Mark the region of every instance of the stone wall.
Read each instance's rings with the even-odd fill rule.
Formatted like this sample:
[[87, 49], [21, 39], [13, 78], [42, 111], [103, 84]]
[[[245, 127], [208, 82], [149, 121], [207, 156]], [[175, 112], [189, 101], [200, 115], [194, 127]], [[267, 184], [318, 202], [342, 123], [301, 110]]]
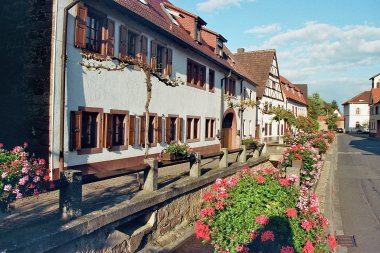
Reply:
[[3, 61], [1, 65], [0, 72], [1, 79], [0, 106], [1, 123], [0, 124], [0, 143], [4, 143], [7, 148], [11, 148], [15, 145], [22, 145], [25, 141], [29, 143], [30, 150], [40, 157], [48, 158], [49, 132], [49, 106], [50, 84], [51, 31], [52, 27], [52, 4], [53, 0], [6, 0], [1, 2], [0, 10], [1, 22], [1, 33], [4, 37], [1, 41], [0, 53]]

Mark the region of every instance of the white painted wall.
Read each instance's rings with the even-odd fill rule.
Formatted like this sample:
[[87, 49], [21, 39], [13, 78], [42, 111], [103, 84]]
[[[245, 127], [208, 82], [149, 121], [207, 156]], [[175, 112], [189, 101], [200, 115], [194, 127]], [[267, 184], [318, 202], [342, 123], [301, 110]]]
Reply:
[[[359, 122], [361, 126], [362, 125], [369, 122], [369, 105], [367, 104], [347, 104], [345, 105], [344, 106], [345, 128], [346, 131], [356, 131], [356, 122]], [[358, 115], [356, 109], [359, 108], [360, 112]]]
[[[110, 109], [129, 110], [130, 115], [143, 115], [146, 95], [145, 76], [140, 70], [126, 69], [122, 72], [106, 71], [99, 73], [82, 68], [78, 63], [82, 60], [80, 54], [81, 50], [74, 47], [74, 24], [76, 13], [75, 6], [70, 12], [67, 28], [67, 53], [68, 57], [67, 64], [65, 130], [64, 134], [65, 138], [65, 166], [70, 166], [131, 157], [143, 155], [143, 148], [135, 146], [123, 151], [111, 152], [104, 148], [102, 153], [87, 155], [79, 155], [75, 152], [69, 152], [69, 142], [70, 111], [77, 111], [79, 106], [103, 108], [106, 114]], [[126, 16], [102, 6], [98, 2], [91, 5], [103, 12], [115, 21], [115, 55], [118, 55], [119, 25], [124, 24], [148, 37], [148, 60], [150, 52], [150, 40], [154, 38], [173, 50], [173, 77], [182, 79], [186, 84], [187, 57], [206, 66], [206, 76], [207, 88], [203, 90], [184, 85], [175, 88], [166, 86], [153, 77], [153, 87], [150, 111], [164, 117], [170, 114], [176, 114], [185, 119], [187, 115], [201, 116], [201, 138], [200, 142], [190, 143], [190, 147], [196, 147], [212, 145], [220, 143], [218, 139], [211, 141], [205, 141], [205, 117], [216, 118], [216, 133], [220, 128], [220, 100], [221, 96], [220, 81], [228, 72], [190, 50], [176, 44], [160, 34], [145, 27]], [[58, 168], [59, 138], [59, 118], [60, 92], [61, 85], [60, 76], [61, 65], [60, 61], [63, 8], [72, 1], [66, 0], [56, 1], [58, 11], [55, 39], [54, 77], [52, 103], [52, 127], [52, 160], [51, 168]], [[208, 92], [208, 71], [210, 67], [215, 71], [215, 93]], [[244, 113], [244, 119], [251, 121], [253, 126], [256, 119], [255, 110], [251, 109]], [[159, 153], [166, 145], [159, 145], [150, 149], [150, 153]], [[253, 90], [256, 99], [256, 88], [244, 81], [244, 85]], [[240, 83], [236, 81], [238, 99], [240, 99]], [[241, 129], [240, 120], [237, 118], [237, 130]]]
[[[289, 99], [287, 99], [286, 108], [288, 110], [293, 111], [293, 107], [294, 108], [294, 112], [295, 116], [307, 116], [307, 106], [303, 104], [301, 104]], [[297, 111], [297, 115], [296, 113]]]

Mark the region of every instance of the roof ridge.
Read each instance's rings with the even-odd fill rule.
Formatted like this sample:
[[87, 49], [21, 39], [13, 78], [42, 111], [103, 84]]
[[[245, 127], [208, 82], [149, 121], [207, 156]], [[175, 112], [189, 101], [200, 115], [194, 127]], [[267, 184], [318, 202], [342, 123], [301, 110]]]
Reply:
[[262, 50], [247, 51], [240, 53], [236, 52], [238, 53], [234, 53], [235, 55], [238, 54], [250, 54], [260, 52], [276, 52], [276, 49], [260, 49]]

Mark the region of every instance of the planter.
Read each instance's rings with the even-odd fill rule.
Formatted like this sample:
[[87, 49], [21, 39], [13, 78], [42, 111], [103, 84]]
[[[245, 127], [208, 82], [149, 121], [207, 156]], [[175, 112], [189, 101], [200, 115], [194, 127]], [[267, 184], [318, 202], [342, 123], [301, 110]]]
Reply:
[[166, 153], [162, 153], [162, 160], [165, 161], [174, 161], [181, 160], [186, 158], [187, 157], [181, 154]]

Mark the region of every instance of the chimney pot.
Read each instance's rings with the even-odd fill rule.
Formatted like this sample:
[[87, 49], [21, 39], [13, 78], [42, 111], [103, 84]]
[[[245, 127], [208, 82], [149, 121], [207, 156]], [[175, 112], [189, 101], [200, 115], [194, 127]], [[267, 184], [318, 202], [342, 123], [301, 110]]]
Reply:
[[237, 53], [244, 53], [245, 51], [245, 49], [243, 48], [238, 48], [237, 51]]

